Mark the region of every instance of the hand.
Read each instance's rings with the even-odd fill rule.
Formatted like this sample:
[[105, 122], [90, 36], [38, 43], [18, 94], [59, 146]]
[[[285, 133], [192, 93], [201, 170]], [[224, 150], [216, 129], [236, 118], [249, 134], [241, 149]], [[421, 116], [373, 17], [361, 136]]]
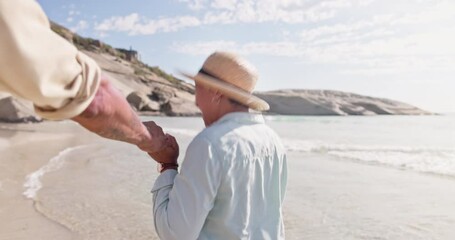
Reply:
[[166, 134], [166, 146], [160, 151], [151, 153], [151, 152], [148, 153], [153, 159], [159, 163], [177, 163], [177, 161], [179, 154], [179, 148], [178, 144], [176, 140], [172, 135]]
[[167, 145], [167, 138], [168, 138], [164, 133], [161, 127], [156, 124], [156, 123], [152, 121], [147, 121], [149, 122], [143, 122], [144, 126], [146, 127], [147, 131], [150, 135], [151, 140], [137, 144], [138, 147], [142, 150], [150, 154], [151, 153], [155, 153], [164, 150], [164, 149]]

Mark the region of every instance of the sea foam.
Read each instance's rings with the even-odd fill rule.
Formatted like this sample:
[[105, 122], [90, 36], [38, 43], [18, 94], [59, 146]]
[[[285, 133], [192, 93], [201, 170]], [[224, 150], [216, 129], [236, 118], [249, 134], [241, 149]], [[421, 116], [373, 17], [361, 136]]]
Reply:
[[451, 176], [455, 177], [455, 149], [432, 147], [389, 146], [344, 144], [331, 144], [318, 141], [309, 141], [293, 139], [283, 139], [284, 145], [287, 151], [292, 152], [312, 153], [325, 154], [345, 159], [368, 163], [378, 164], [400, 169], [410, 170]]
[[169, 132], [173, 134], [178, 134], [193, 137], [197, 135], [198, 133], [198, 131], [188, 129], [178, 128], [163, 128], [164, 132]]
[[84, 145], [68, 148], [62, 151], [56, 156], [50, 159], [47, 164], [43, 166], [39, 169], [31, 174], [27, 175], [25, 182], [23, 186], [27, 189], [23, 193], [24, 196], [30, 199], [35, 199], [38, 192], [42, 187], [41, 178], [47, 173], [52, 172], [58, 170], [63, 166], [68, 155], [75, 151], [82, 149], [87, 147], [89, 145]]

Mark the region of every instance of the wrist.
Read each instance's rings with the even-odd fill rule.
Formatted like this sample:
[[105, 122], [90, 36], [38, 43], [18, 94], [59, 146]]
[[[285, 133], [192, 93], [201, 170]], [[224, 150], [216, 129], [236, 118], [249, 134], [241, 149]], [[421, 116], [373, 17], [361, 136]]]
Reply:
[[179, 165], [177, 164], [179, 163], [158, 163], [159, 165], [158, 164], [158, 169], [159, 173], [163, 173], [166, 170], [171, 169], [178, 170]]
[[140, 134], [138, 135], [137, 144], [140, 148], [150, 147], [150, 146], [152, 142], [152, 137], [150, 133], [148, 132], [146, 127], [142, 125], [140, 130]]
[[137, 137], [135, 145], [139, 147], [142, 150], [146, 152], [150, 152], [151, 149], [153, 144], [153, 139], [152, 135], [148, 132], [147, 128], [142, 124], [141, 125], [141, 132]]

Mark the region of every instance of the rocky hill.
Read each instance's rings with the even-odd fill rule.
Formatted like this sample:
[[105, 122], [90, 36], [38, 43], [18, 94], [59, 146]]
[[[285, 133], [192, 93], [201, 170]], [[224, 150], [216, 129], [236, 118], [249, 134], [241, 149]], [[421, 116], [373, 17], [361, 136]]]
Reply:
[[[150, 66], [140, 61], [138, 52], [131, 49], [117, 49], [96, 39], [86, 38], [80, 36], [57, 24], [52, 23], [52, 29], [61, 36], [73, 44], [80, 50], [94, 59], [116, 87], [123, 93], [133, 108], [141, 114], [146, 115], [189, 116], [199, 115], [200, 113], [194, 102], [194, 86], [166, 73], [156, 66]], [[256, 93], [271, 105], [270, 114], [302, 115], [363, 115], [396, 114], [404, 115], [415, 114], [430, 114], [407, 104], [389, 100], [373, 98], [354, 94], [331, 91], [303, 90], [283, 90], [267, 92]], [[0, 94], [0, 122], [32, 122], [41, 121], [38, 117], [34, 116], [31, 104], [26, 101]]]
[[369, 97], [356, 94], [337, 91], [321, 90], [280, 90], [276, 91], [257, 93], [255, 94], [268, 102], [270, 106], [270, 112], [275, 114], [290, 115], [376, 115], [427, 115], [431, 113], [425, 111], [410, 105], [396, 101], [385, 99]]
[[150, 66], [140, 61], [137, 51], [131, 50], [115, 48], [96, 39], [86, 38], [82, 37], [55, 23], [52, 23], [52, 29], [57, 33], [72, 43], [80, 50], [95, 60], [114, 85], [123, 93], [135, 110], [145, 114], [176, 116], [187, 116], [201, 114], [194, 103], [194, 86], [189, 84], [166, 73], [156, 66]]

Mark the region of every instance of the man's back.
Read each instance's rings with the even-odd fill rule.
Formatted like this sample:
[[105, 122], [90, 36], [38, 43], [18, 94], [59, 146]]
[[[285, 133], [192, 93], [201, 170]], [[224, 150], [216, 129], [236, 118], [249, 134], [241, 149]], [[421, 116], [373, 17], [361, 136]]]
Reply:
[[284, 231], [281, 207], [285, 193], [287, 172], [285, 152], [278, 136], [269, 127], [265, 125], [262, 116], [248, 113], [232, 113], [225, 116], [197, 136], [197, 138], [206, 138], [210, 143], [213, 150], [213, 158], [207, 160], [219, 162], [220, 166], [219, 176], [220, 180], [213, 206], [207, 217], [201, 232], [199, 239], [277, 239], [284, 238]]
[[155, 228], [161, 239], [284, 239], [283, 219], [281, 209], [285, 191], [287, 174], [286, 167], [286, 158], [283, 147], [277, 135], [264, 124], [263, 116], [244, 112], [228, 113], [196, 136], [190, 144], [187, 149], [180, 173], [175, 170], [164, 171], [157, 179], [152, 190], [154, 198], [154, 216]]

